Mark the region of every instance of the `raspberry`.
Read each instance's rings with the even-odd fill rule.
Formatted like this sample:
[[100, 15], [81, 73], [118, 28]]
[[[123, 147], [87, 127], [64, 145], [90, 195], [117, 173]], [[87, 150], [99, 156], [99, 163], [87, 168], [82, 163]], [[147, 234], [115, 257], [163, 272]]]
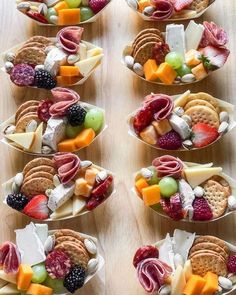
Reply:
[[202, 221], [211, 220], [213, 217], [212, 211], [207, 201], [203, 197], [201, 198], [196, 198], [193, 203], [193, 207], [194, 211], [193, 220]]
[[174, 195], [169, 199], [165, 198], [164, 198], [160, 200], [161, 205], [163, 210], [168, 216], [177, 221], [183, 219], [184, 217], [184, 213], [183, 211], [181, 199], [179, 194], [178, 193]]
[[158, 143], [159, 147], [163, 149], [170, 150], [175, 150], [179, 149], [182, 145], [182, 140], [179, 134], [176, 132], [172, 130], [159, 138]]
[[90, 8], [92, 9], [95, 14], [102, 10], [107, 4], [108, 2], [108, 0], [90, 0], [89, 3]]
[[233, 255], [232, 255], [229, 257], [227, 265], [229, 273], [236, 273], [236, 254], [235, 254]]
[[153, 246], [144, 246], [140, 248], [139, 248], [136, 252], [133, 259], [133, 264], [135, 268], [137, 267], [139, 263], [145, 259], [150, 258], [158, 258], [159, 256], [159, 252], [157, 248]]

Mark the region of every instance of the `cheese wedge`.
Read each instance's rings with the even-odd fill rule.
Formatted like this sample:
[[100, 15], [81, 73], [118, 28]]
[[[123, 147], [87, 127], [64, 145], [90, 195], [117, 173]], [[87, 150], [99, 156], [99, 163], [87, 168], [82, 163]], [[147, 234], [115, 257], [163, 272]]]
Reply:
[[203, 167], [191, 167], [193, 168], [188, 168], [184, 169], [185, 176], [188, 182], [191, 186], [193, 188], [201, 184], [210, 178], [215, 175], [219, 175], [222, 171], [222, 168], [220, 167], [205, 168]]
[[28, 150], [31, 146], [33, 142], [35, 135], [35, 133], [33, 132], [29, 132], [27, 133], [17, 133], [13, 134], [5, 135], [8, 139], [14, 142], [21, 147]]
[[197, 50], [201, 41], [205, 29], [204, 26], [201, 24], [197, 24], [195, 21], [191, 20], [185, 31], [186, 49], [186, 51], [193, 49]]
[[87, 58], [93, 57], [94, 56], [99, 55], [103, 53], [103, 49], [99, 47], [98, 47], [91, 49], [87, 51]]
[[80, 42], [79, 51], [80, 61], [86, 59], [87, 57], [87, 46], [85, 44], [81, 43]]
[[75, 216], [79, 214], [85, 207], [86, 206], [86, 202], [84, 198], [75, 196], [73, 198], [73, 216]]
[[193, 274], [192, 271], [191, 261], [189, 260], [187, 260], [184, 265], [184, 270], [183, 268], [186, 282], [190, 279], [191, 275]]
[[7, 285], [0, 289], [0, 294], [5, 295], [10, 295], [21, 294], [21, 292], [17, 289], [16, 285], [12, 284], [7, 284]]
[[179, 265], [176, 270], [172, 276], [171, 281], [171, 295], [182, 295], [183, 293], [184, 288], [186, 284], [186, 282], [184, 274], [183, 267]]
[[35, 132], [34, 140], [29, 150], [30, 152], [35, 153], [41, 153], [42, 148], [43, 132], [43, 121], [38, 127], [36, 131]]
[[72, 199], [69, 199], [65, 204], [60, 207], [54, 212], [50, 215], [50, 218], [54, 219], [63, 218], [69, 216], [73, 214], [73, 203]]
[[0, 279], [1, 279], [7, 282], [11, 283], [16, 284], [17, 280], [17, 278], [16, 274], [8, 274], [6, 273], [2, 270], [0, 270]]
[[181, 95], [176, 99], [174, 101], [174, 106], [177, 107], [184, 107], [188, 101], [189, 96], [191, 92], [190, 91], [189, 89], [188, 91], [187, 91]]
[[89, 58], [87, 58], [76, 63], [74, 64], [79, 68], [79, 72], [85, 77], [87, 77], [94, 68], [99, 64], [102, 59], [104, 55], [102, 54], [100, 54]]

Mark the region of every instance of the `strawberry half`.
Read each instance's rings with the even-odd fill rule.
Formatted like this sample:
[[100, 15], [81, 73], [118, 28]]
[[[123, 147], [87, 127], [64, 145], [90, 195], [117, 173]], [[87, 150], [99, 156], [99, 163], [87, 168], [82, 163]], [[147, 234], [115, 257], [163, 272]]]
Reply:
[[48, 218], [49, 216], [49, 209], [47, 205], [48, 201], [48, 198], [44, 195], [38, 195], [34, 197], [33, 197], [25, 207], [23, 211], [23, 213], [35, 219], [43, 220]]
[[230, 53], [230, 50], [229, 50], [225, 48], [219, 48], [212, 46], [207, 46], [207, 47], [199, 49], [200, 53], [202, 54], [202, 58], [201, 58], [205, 67], [209, 70], [214, 70], [223, 67], [223, 66], [227, 60]]
[[192, 4], [193, 0], [172, 0], [172, 1], [174, 5], [174, 7], [177, 12], [182, 10], [186, 7]]
[[201, 148], [206, 146], [210, 144], [216, 140], [218, 138], [219, 134], [217, 129], [208, 125], [209, 124], [201, 123], [197, 123], [192, 127], [193, 135], [193, 142], [195, 147], [197, 148]]
[[35, 20], [41, 23], [43, 23], [48, 24], [48, 20], [41, 14], [38, 12], [32, 11], [28, 11], [27, 13], [26, 11], [26, 15]]

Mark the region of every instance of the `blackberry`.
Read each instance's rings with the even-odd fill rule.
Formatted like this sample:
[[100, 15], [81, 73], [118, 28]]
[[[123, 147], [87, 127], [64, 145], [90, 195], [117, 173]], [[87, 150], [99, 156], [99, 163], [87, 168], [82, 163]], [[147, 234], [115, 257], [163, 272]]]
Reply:
[[22, 211], [27, 204], [28, 202], [28, 198], [24, 195], [21, 193], [13, 193], [8, 195], [6, 201], [7, 203], [10, 207], [19, 211]]
[[70, 292], [73, 293], [77, 290], [81, 288], [84, 284], [85, 279], [86, 275], [85, 268], [80, 265], [76, 265], [78, 266], [73, 267], [69, 273], [65, 278], [63, 284], [66, 289]]
[[42, 69], [37, 69], [35, 73], [35, 80], [34, 85], [38, 87], [39, 88], [51, 89], [57, 86], [55, 85], [57, 84], [55, 80], [49, 72]]
[[73, 104], [75, 105], [70, 106], [67, 111], [67, 117], [69, 122], [72, 126], [76, 126], [81, 125], [84, 123], [86, 114], [87, 114], [86, 110], [84, 108], [77, 104]]

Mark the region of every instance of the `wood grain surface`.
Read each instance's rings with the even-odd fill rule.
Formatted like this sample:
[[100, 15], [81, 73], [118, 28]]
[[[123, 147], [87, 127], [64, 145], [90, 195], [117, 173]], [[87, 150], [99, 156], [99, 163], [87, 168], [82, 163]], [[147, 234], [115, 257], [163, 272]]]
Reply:
[[[126, 4], [124, 0], [114, 0], [96, 23], [85, 25], [84, 39], [103, 47], [105, 51], [104, 63], [84, 85], [73, 88], [81, 95], [82, 100], [105, 108], [108, 127], [104, 134], [87, 149], [79, 154], [82, 159], [88, 159], [116, 173], [116, 180], [117, 194], [92, 213], [84, 216], [66, 221], [49, 223], [50, 229], [63, 228], [67, 227], [96, 236], [99, 240], [100, 249], [106, 260], [105, 275], [106, 281], [103, 285], [103, 272], [93, 280], [78, 293], [81, 294], [136, 295], [145, 294], [136, 279], [135, 271], [132, 265], [132, 258], [135, 251], [139, 246], [157, 241], [176, 228], [194, 231], [200, 234], [209, 234], [216, 235], [236, 244], [236, 214], [218, 222], [194, 225], [181, 222], [175, 222], [160, 217], [149, 208], [145, 208], [142, 202], [131, 193], [131, 188], [133, 184], [133, 173], [140, 168], [149, 165], [154, 157], [161, 155], [158, 151], [144, 145], [128, 135], [128, 128], [126, 122], [127, 115], [139, 106], [144, 96], [151, 92], [171, 94], [177, 94], [185, 91], [188, 87], [162, 87], [149, 84], [132, 75], [121, 63], [121, 56], [124, 45], [130, 42], [141, 29], [154, 26], [164, 29], [165, 24], [160, 24], [145, 22], [138, 17]], [[235, 66], [236, 62], [236, 32], [235, 28], [236, 6], [236, 0], [216, 0], [215, 4], [199, 21], [207, 20], [212, 21], [225, 28], [229, 34], [231, 54], [228, 62], [222, 69], [214, 73], [204, 81], [189, 88], [193, 91], [205, 91], [221, 99], [236, 104]], [[0, 52], [4, 51], [34, 35], [55, 36], [58, 28], [39, 27], [30, 20], [16, 10], [14, 0], [1, 0], [0, 15]], [[236, 159], [235, 144], [236, 132], [235, 130], [215, 145], [200, 151], [179, 153], [172, 153], [184, 160], [204, 163], [213, 161], [215, 165], [221, 165], [228, 174], [236, 179]], [[13, 86], [8, 76], [0, 72], [0, 121], [4, 120], [14, 113], [18, 106], [24, 101], [30, 99], [42, 99], [48, 96], [48, 91], [34, 89], [20, 88]], [[1, 143], [0, 148], [0, 183], [4, 182], [25, 166], [30, 157], [12, 150]], [[0, 209], [0, 240], [4, 241], [15, 237], [14, 230], [26, 225], [30, 220], [1, 204]]]

